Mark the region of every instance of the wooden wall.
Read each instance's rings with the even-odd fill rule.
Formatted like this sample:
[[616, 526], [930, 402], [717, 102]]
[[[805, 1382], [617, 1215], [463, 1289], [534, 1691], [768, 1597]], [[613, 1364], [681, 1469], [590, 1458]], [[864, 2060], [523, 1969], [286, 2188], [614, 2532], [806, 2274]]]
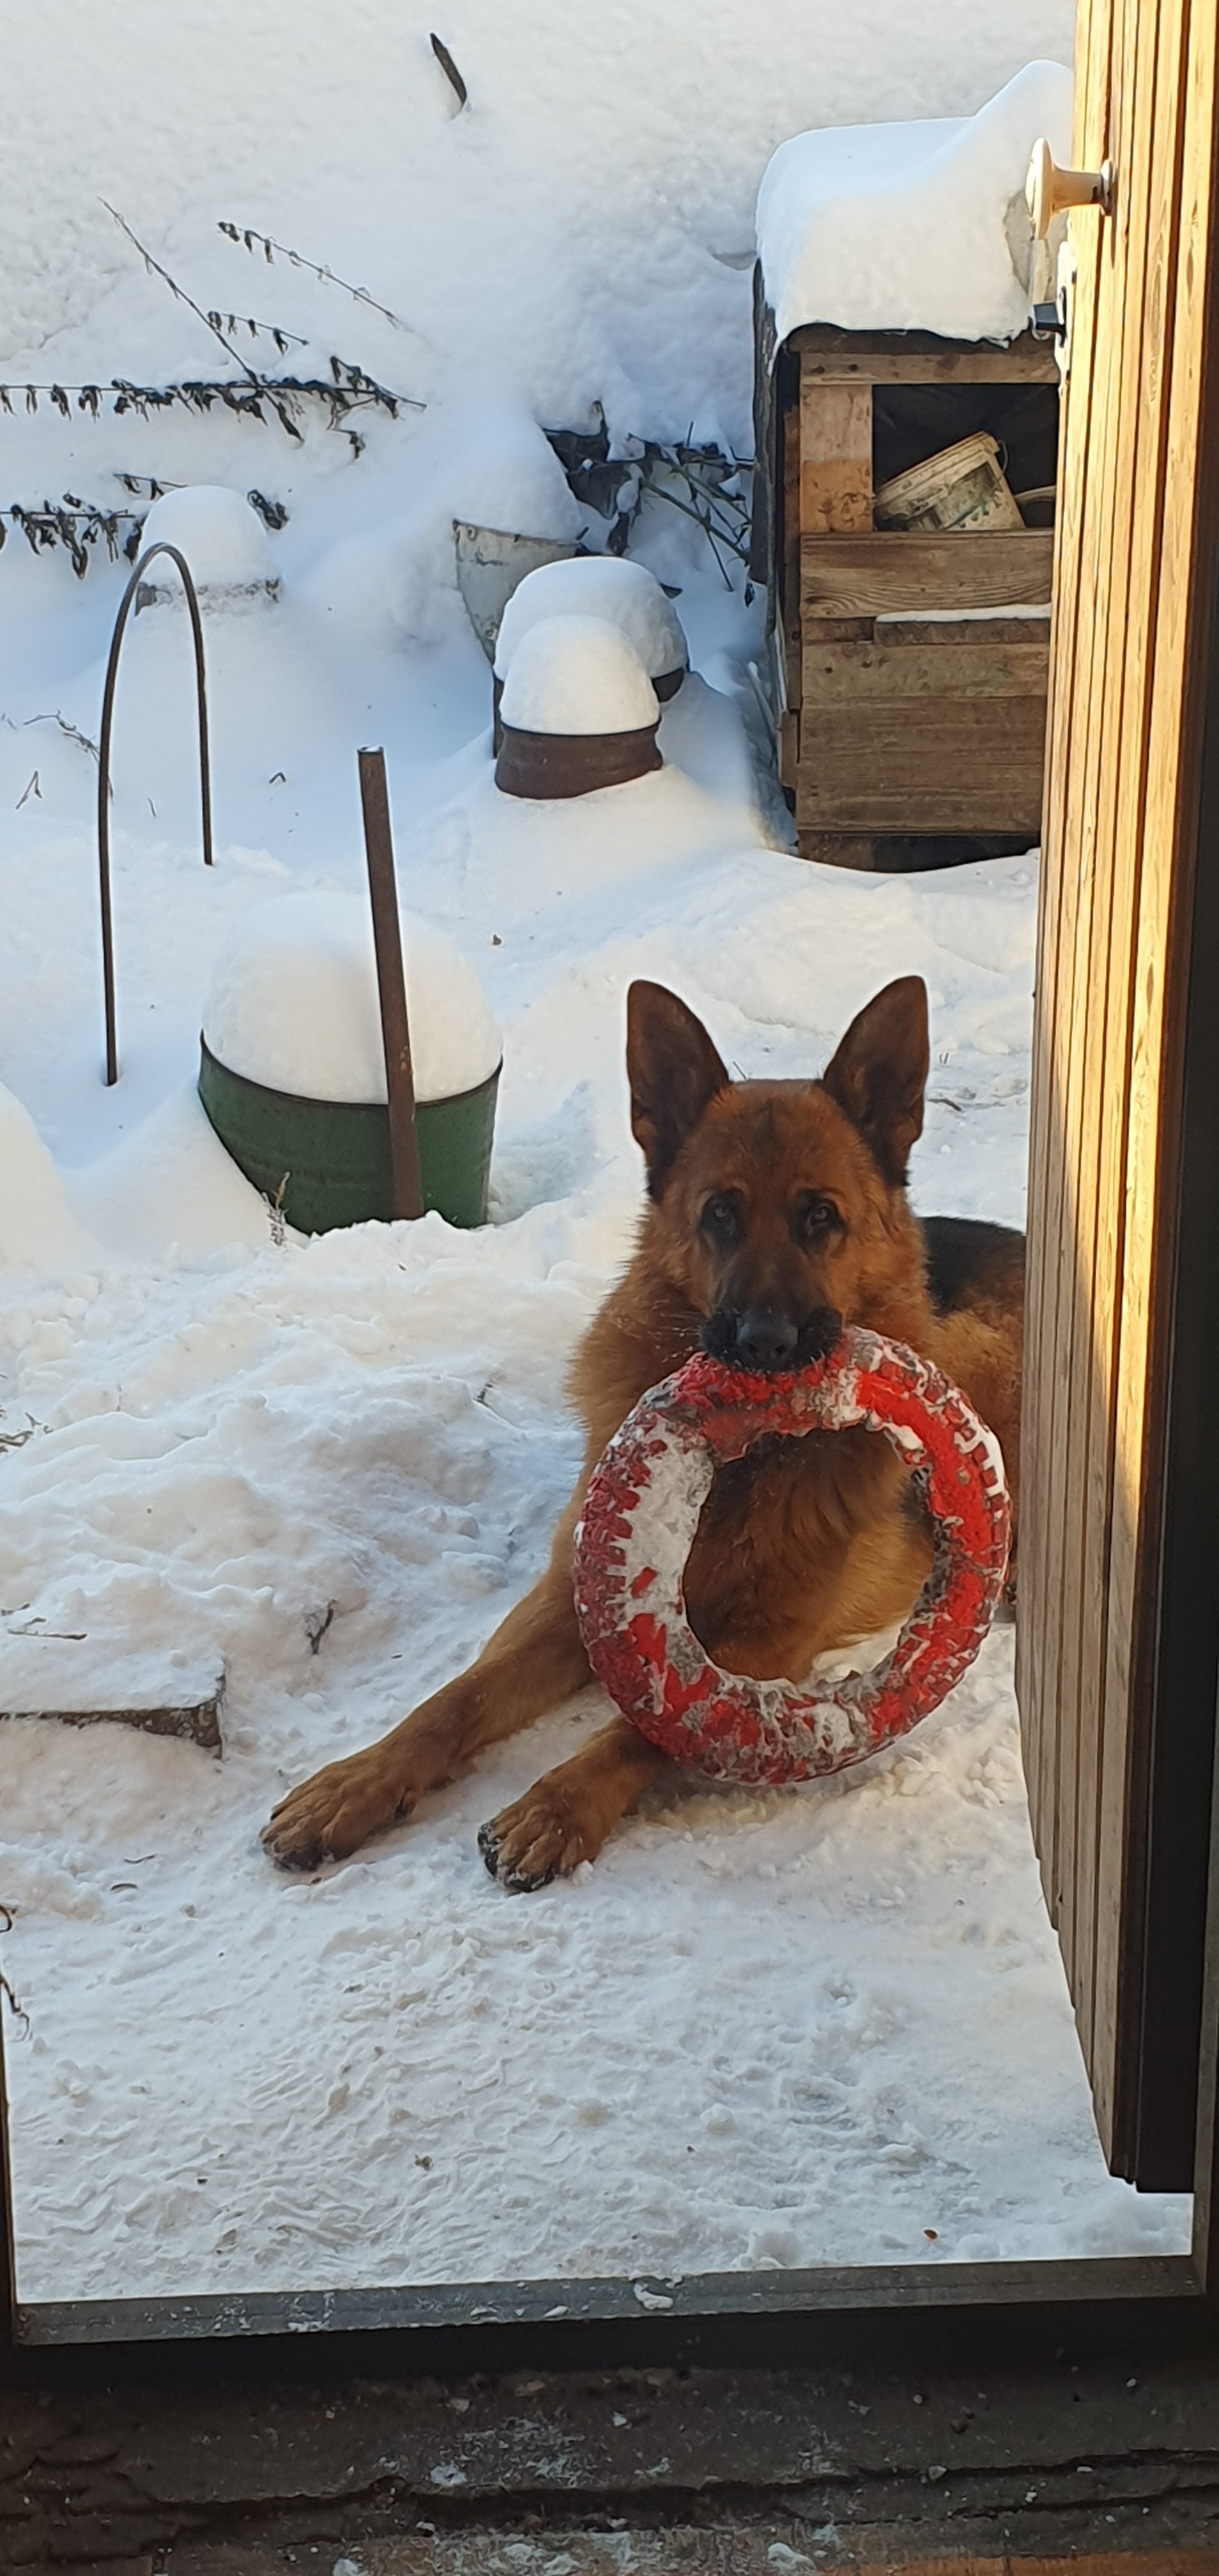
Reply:
[[1216, 113], [1216, 0], [1081, 0], [1074, 161], [1117, 165], [1116, 209], [1071, 218], [1075, 259], [1058, 515], [1030, 1180], [1030, 1279], [1017, 1675], [1031, 1806], [1046, 1895], [1060, 1938], [1105, 2147], [1114, 2169], [1151, 2186], [1190, 2187], [1208, 1780], [1214, 1737], [1213, 1607], [1179, 1602], [1174, 1616], [1196, 1630], [1188, 1689], [1166, 1623], [1165, 1485], [1186, 1081], [1185, 1042], [1219, 478], [1213, 331]]

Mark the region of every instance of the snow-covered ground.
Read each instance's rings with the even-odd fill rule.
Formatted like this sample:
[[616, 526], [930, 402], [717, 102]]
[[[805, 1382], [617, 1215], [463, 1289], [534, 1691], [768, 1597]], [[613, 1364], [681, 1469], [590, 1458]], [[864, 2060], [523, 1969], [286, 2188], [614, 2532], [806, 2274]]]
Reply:
[[[312, 374], [335, 347], [429, 409], [360, 419], [366, 452], [315, 422], [300, 441], [233, 416], [0, 414], [0, 506], [71, 492], [143, 509], [118, 476], [259, 489], [290, 513], [251, 553], [280, 586], [207, 603], [218, 861], [200, 864], [186, 618], [168, 599], [133, 622], [120, 681], [113, 822], [122, 1081], [103, 1089], [93, 798], [103, 655], [126, 568], [31, 555], [15, 527], [0, 559], [0, 1612], [0, 1685], [82, 1637], [118, 1681], [225, 1667], [224, 1757], [116, 1728], [0, 1727], [0, 1901], [13, 1916], [2, 1964], [29, 2022], [7, 2018], [22, 2291], [28, 2298], [1177, 2248], [1189, 2205], [1139, 2197], [1105, 2175], [1024, 1809], [1007, 1628], [938, 1716], [859, 1772], [800, 1791], [744, 1795], [690, 1781], [653, 1800], [574, 1881], [516, 1900], [486, 1878], [474, 1831], [602, 1714], [590, 1690], [346, 1865], [297, 1881], [268, 1867], [258, 1830], [285, 1784], [371, 1736], [466, 1659], [539, 1567], [580, 1446], [560, 1393], [564, 1360], [628, 1249], [640, 1191], [622, 1068], [623, 992], [635, 973], [672, 983], [742, 1072], [816, 1071], [848, 1016], [893, 972], [926, 974], [936, 1054], [916, 1204], [1019, 1221], [1023, 1195], [1035, 859], [885, 881], [801, 865], [759, 792], [746, 671], [761, 623], [678, 512], [646, 504], [634, 545], [677, 592], [695, 673], [662, 716], [663, 771], [572, 805], [513, 802], [492, 783], [489, 672], [454, 585], [452, 515], [569, 539], [586, 524], [536, 426], [585, 424], [598, 398], [617, 431], [748, 440], [748, 278], [715, 256], [748, 249], [755, 186], [783, 134], [819, 121], [970, 113], [1032, 53], [1070, 56], [1065, 0], [978, 10], [941, 0], [930, 27], [880, 0], [838, 27], [776, 0], [763, 45], [729, 8], [516, 16], [467, 0], [442, 29], [471, 90], [459, 116], [418, 14], [354, 5], [337, 21], [222, 0], [199, 22], [103, 0], [69, 25], [78, 78], [47, 135], [34, 111], [66, 11], [51, 5], [21, 32], [23, 131], [4, 161], [4, 382], [150, 381], [234, 370], [96, 206], [107, 195], [205, 308], [238, 306], [308, 337], [283, 363]], [[198, 1032], [215, 961], [244, 912], [288, 892], [360, 892], [356, 745], [385, 743], [404, 904], [450, 936], [479, 975], [505, 1043], [491, 1228], [463, 1236], [439, 1221], [287, 1241], [218, 1145], [194, 1097]], [[256, 223], [377, 294], [410, 332], [279, 258], [270, 268], [215, 235], [217, 218]], [[143, 24], [140, 150], [130, 150], [130, 66]]]

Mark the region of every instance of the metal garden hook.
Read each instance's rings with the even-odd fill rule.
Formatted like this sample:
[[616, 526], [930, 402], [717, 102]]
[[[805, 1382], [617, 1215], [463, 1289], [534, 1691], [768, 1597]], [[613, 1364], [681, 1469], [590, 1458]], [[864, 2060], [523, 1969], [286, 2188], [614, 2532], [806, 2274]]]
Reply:
[[117, 1081], [118, 1070], [109, 833], [110, 753], [114, 701], [120, 650], [131, 606], [146, 567], [159, 555], [168, 555], [176, 565], [183, 582], [191, 622], [195, 659], [199, 738], [203, 863], [213, 865], [210, 765], [203, 630], [196, 588], [185, 558], [176, 546], [161, 540], [148, 547], [138, 559], [120, 603], [111, 642], [105, 682], [99, 746], [98, 837], [106, 1033], [106, 1082], [109, 1087]]

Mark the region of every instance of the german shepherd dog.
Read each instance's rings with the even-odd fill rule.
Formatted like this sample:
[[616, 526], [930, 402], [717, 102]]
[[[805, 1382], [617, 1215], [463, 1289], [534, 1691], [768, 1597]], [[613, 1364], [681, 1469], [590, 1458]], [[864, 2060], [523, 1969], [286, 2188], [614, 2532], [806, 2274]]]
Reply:
[[[590, 1678], [572, 1603], [572, 1542], [589, 1473], [637, 1399], [700, 1348], [751, 1371], [791, 1371], [827, 1354], [845, 1320], [908, 1344], [957, 1383], [1000, 1440], [1016, 1497], [1024, 1246], [1021, 1235], [978, 1221], [915, 1218], [906, 1195], [907, 1158], [922, 1129], [929, 1051], [925, 985], [913, 975], [890, 983], [854, 1020], [820, 1080], [732, 1080], [701, 1022], [666, 988], [638, 981], [628, 993], [628, 1062], [633, 1130], [646, 1162], [648, 1199], [635, 1256], [578, 1347], [570, 1387], [587, 1429], [586, 1469], [558, 1527], [548, 1570], [471, 1665], [374, 1746], [325, 1768], [278, 1804], [263, 1839], [276, 1862], [300, 1868], [349, 1853], [492, 1745], [554, 1708]], [[931, 1566], [930, 1536], [915, 1487], [883, 1434], [854, 1430], [765, 1440], [715, 1476], [685, 1572], [686, 1609], [695, 1632], [721, 1668], [760, 1677], [805, 1678], [815, 1657], [877, 1633], [906, 1617]], [[533, 1890], [591, 1858], [670, 1760], [619, 1716], [480, 1832], [486, 1866], [509, 1890]]]

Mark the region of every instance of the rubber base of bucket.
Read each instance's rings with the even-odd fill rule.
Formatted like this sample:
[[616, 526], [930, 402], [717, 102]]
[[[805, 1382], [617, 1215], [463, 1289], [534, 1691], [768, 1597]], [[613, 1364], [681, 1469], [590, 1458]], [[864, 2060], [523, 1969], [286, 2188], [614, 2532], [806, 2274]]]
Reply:
[[[215, 1133], [252, 1185], [298, 1230], [311, 1234], [393, 1216], [388, 1113], [385, 1104], [318, 1102], [270, 1089], [232, 1071], [202, 1041], [198, 1094]], [[479, 1087], [447, 1099], [417, 1104], [416, 1119], [425, 1210], [436, 1210], [453, 1226], [470, 1228], [486, 1222], [499, 1067]]]

